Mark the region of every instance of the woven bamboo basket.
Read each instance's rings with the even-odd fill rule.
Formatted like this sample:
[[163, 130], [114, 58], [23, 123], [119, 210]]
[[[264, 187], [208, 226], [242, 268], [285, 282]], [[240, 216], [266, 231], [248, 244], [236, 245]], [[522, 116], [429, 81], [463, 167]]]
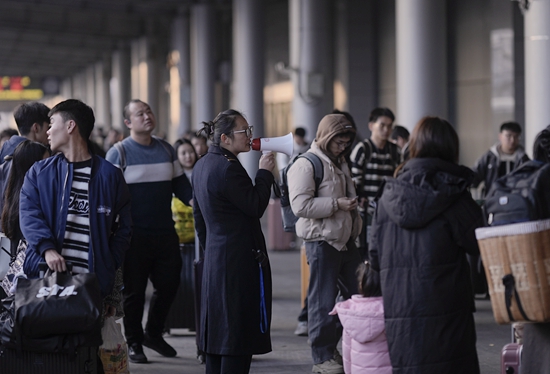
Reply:
[[[500, 324], [507, 324], [515, 321], [538, 322], [550, 322], [550, 219], [537, 221], [476, 229], [476, 234], [488, 282], [493, 311], [496, 322]], [[512, 274], [515, 282], [515, 291], [512, 295], [509, 315], [506, 305], [505, 288], [502, 277]], [[522, 308], [526, 317], [520, 313]]]

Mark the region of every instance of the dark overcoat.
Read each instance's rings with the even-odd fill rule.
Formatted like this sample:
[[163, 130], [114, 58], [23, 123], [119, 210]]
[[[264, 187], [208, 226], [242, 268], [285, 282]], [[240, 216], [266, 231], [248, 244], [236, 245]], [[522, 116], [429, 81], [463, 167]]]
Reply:
[[374, 216], [369, 253], [373, 268], [379, 269], [383, 296], [387, 339], [394, 374], [415, 373], [451, 374], [480, 373], [476, 349], [476, 336], [473, 315], [475, 308], [466, 253], [478, 254], [479, 250], [475, 235], [475, 229], [483, 224], [481, 209], [473, 200], [468, 189], [474, 174], [470, 169], [438, 159], [417, 158], [407, 161], [401, 174], [394, 179], [387, 179]]
[[[200, 349], [209, 354], [226, 355], [247, 355], [267, 353], [271, 351], [270, 329], [272, 296], [271, 273], [263, 234], [261, 229], [260, 220], [268, 205], [273, 177], [271, 172], [261, 169], [257, 172], [254, 186], [247, 173], [235, 155], [221, 147], [215, 145], [210, 147], [208, 153], [199, 160], [193, 169], [194, 211], [195, 224], [201, 246], [204, 250], [204, 267], [201, 296], [199, 338]], [[260, 268], [253, 251], [259, 250], [267, 257], [262, 266], [267, 328], [263, 333], [260, 327], [262, 312], [260, 305], [261, 295]]]

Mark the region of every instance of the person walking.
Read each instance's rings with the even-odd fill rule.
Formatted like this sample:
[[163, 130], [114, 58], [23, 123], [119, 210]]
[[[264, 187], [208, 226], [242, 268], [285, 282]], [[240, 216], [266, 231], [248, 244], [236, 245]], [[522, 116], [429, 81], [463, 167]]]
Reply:
[[293, 213], [299, 218], [296, 224], [296, 235], [305, 241], [307, 261], [310, 267], [310, 275], [307, 299], [308, 307], [308, 333], [311, 344], [313, 364], [312, 371], [316, 373], [343, 373], [341, 357], [336, 347], [341, 335], [341, 327], [336, 316], [330, 316], [329, 312], [333, 309], [339, 289], [345, 299], [358, 292], [355, 272], [360, 262], [360, 256], [354, 242], [361, 229], [361, 219], [357, 211], [358, 202], [354, 185], [345, 157], [350, 151], [355, 134], [355, 130], [347, 118], [341, 114], [328, 114], [320, 121], [315, 139], [308, 151], [320, 159], [323, 166], [323, 178], [316, 192], [313, 164], [305, 158], [298, 158], [288, 172], [288, 182], [290, 202]]
[[369, 248], [369, 258], [373, 268], [380, 272], [385, 318], [385, 324], [393, 373], [420, 373], [447, 374], [480, 373], [476, 347], [476, 334], [473, 313], [475, 309], [474, 298], [466, 254], [478, 254], [479, 250], [474, 230], [483, 225], [481, 209], [472, 198], [468, 189], [474, 176], [470, 169], [457, 164], [459, 157], [459, 141], [455, 130], [446, 120], [436, 117], [425, 117], [417, 124], [411, 136], [410, 146], [411, 158], [396, 171], [396, 178], [387, 178], [375, 211]]
[[192, 175], [194, 195], [194, 212], [195, 224], [200, 244], [204, 251], [204, 264], [201, 291], [199, 338], [199, 349], [206, 353], [206, 374], [235, 373], [244, 374], [249, 373], [252, 355], [271, 352], [270, 326], [271, 318], [272, 290], [271, 271], [264, 236], [261, 229], [260, 219], [267, 208], [274, 179], [275, 158], [274, 154], [261, 155], [254, 185], [237, 157], [241, 153], [250, 151], [251, 145], [252, 129], [240, 112], [230, 109], [218, 114], [213, 121], [205, 122], [201, 131], [213, 141], [207, 152], [197, 162]]

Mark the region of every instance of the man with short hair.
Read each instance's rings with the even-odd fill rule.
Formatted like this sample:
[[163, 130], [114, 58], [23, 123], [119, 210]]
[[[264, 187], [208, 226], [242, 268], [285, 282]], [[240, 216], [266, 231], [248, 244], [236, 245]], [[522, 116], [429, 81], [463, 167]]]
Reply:
[[384, 178], [393, 176], [394, 171], [399, 164], [401, 157], [397, 145], [389, 141], [395, 116], [389, 108], [379, 107], [372, 110], [370, 114], [368, 126], [371, 133], [371, 137], [362, 141], [357, 143], [350, 156], [352, 164], [351, 173], [357, 189], [357, 194], [359, 197], [359, 205], [362, 210], [364, 226], [360, 236], [359, 250], [363, 258], [367, 258], [367, 249], [370, 236], [370, 228], [372, 216], [368, 210], [368, 205], [375, 197]]
[[[173, 194], [189, 206], [192, 196], [191, 186], [179, 162], [172, 146], [163, 140], [151, 135], [156, 126], [155, 117], [149, 105], [139, 100], [132, 100], [124, 108], [124, 123], [130, 130], [130, 136], [111, 148], [106, 155], [106, 159], [122, 169], [132, 197], [132, 216], [134, 227], [130, 248], [124, 264], [124, 330], [129, 349], [129, 360], [135, 363], [146, 363], [147, 359], [143, 350], [143, 345], [167, 357], [174, 357], [178, 353], [162, 338], [166, 318], [179, 286], [182, 262], [179, 249], [179, 241], [172, 218], [171, 203]], [[148, 278], [155, 288], [150, 304], [145, 331], [142, 326], [142, 321]]]
[[35, 163], [27, 173], [21, 190], [20, 207], [21, 230], [28, 244], [23, 270], [30, 279], [39, 276], [39, 263], [45, 261], [51, 270], [58, 272], [67, 270], [66, 261], [71, 260], [73, 273], [96, 273], [105, 307], [105, 316], [114, 315], [119, 301], [115, 298], [121, 291], [115, 288], [115, 276], [122, 263], [130, 241], [131, 231], [130, 194], [121, 172], [111, 164], [91, 153], [88, 138], [94, 126], [95, 119], [92, 109], [81, 101], [72, 99], [57, 104], [49, 113], [51, 124], [47, 133], [52, 151], [58, 155]]
[[2, 212], [4, 201], [5, 190], [11, 168], [11, 158], [17, 146], [22, 142], [26, 140], [36, 141], [48, 146], [48, 137], [46, 133], [49, 127], [50, 118], [47, 116], [50, 109], [44, 104], [37, 102], [30, 102], [19, 105], [15, 110], [14, 116], [20, 135], [15, 135], [9, 138], [3, 145], [0, 151], [0, 213]]
[[477, 160], [473, 168], [475, 176], [472, 186], [477, 187], [484, 181], [484, 186], [482, 195], [483, 199], [489, 191], [493, 182], [500, 177], [507, 174], [529, 159], [520, 143], [520, 138], [522, 130], [520, 125], [516, 122], [506, 122], [501, 125], [498, 140], [486, 153]]

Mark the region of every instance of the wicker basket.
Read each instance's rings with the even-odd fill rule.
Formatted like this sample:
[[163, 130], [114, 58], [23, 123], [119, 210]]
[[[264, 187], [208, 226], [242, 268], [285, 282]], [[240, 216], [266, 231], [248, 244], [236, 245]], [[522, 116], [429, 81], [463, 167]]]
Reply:
[[[538, 322], [550, 322], [550, 219], [538, 221], [476, 229], [476, 234], [488, 282], [493, 311], [496, 322], [500, 324], [507, 324], [515, 321]], [[503, 283], [506, 278], [508, 286]]]

